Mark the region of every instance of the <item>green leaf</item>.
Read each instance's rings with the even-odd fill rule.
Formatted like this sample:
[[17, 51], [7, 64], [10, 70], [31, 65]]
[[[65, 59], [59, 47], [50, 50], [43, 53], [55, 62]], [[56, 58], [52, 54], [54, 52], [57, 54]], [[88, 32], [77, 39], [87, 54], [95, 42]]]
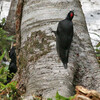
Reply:
[[59, 95], [58, 91], [56, 94], [56, 100], [70, 100], [70, 99], [63, 96]]
[[4, 82], [4, 79], [2, 78], [0, 78], [0, 82]]
[[3, 74], [4, 72], [4, 68], [3, 66], [0, 70], [0, 74]]
[[100, 57], [100, 54], [96, 54], [97, 57]]
[[6, 49], [0, 57], [0, 60], [2, 60], [5, 55], [6, 51]]
[[1, 25], [5, 26], [4, 25], [6, 21], [5, 17], [4, 19], [3, 17], [1, 24]]
[[52, 100], [52, 98], [48, 98], [47, 100]]
[[1, 28], [0, 29], [0, 34], [9, 33]]
[[4, 90], [6, 87], [3, 83], [0, 83], [0, 92]]
[[96, 47], [100, 47], [100, 41], [96, 46]]
[[6, 40], [12, 41], [16, 41], [12, 38], [14, 38], [14, 36], [13, 36], [6, 37]]

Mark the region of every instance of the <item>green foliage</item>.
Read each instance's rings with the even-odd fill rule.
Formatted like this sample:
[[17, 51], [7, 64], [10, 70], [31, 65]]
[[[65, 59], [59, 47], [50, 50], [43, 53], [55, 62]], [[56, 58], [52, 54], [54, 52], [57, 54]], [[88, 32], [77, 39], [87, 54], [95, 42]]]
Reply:
[[[10, 78], [11, 76], [12, 78], [13, 74], [8, 74], [9, 73], [8, 70], [8, 66], [6, 65], [2, 65], [1, 63], [0, 74], [0, 93], [2, 94], [4, 92], [6, 94], [0, 95], [0, 99], [3, 98], [3, 99], [6, 98], [6, 100], [15, 100], [13, 99], [17, 98], [18, 92], [16, 86], [17, 82], [13, 82], [9, 83], [6, 85], [3, 84], [7, 82], [6, 81], [7, 75], [9, 75]], [[6, 51], [0, 56], [0, 60], [2, 60], [2, 58], [3, 58]]]
[[96, 52], [99, 52], [100, 54], [100, 41], [96, 46]]
[[6, 93], [1, 96], [4, 98], [6, 98], [6, 100], [13, 100], [17, 98], [18, 97], [16, 97], [18, 93], [18, 89], [16, 87], [17, 82], [13, 81], [15, 82], [7, 83], [9, 84], [5, 85], [1, 83], [0, 84], [0, 93], [3, 93], [1, 92]]
[[4, 67], [1, 67], [0, 70], [0, 82], [5, 83], [6, 81], [6, 79], [8, 71], [8, 66]]
[[96, 54], [99, 64], [100, 62], [100, 41], [96, 46], [96, 50], [95, 48], [96, 52]]
[[[16, 41], [12, 38], [14, 38], [14, 36], [10, 36], [10, 34], [3, 29], [3, 27], [5, 24], [5, 18], [3, 18], [1, 23], [0, 24], [1, 25], [0, 28], [0, 51], [2, 55], [0, 55], [0, 100], [15, 100], [16, 96], [18, 96], [17, 90], [16, 86], [17, 82], [13, 82], [9, 83], [6, 85], [3, 84], [6, 82], [7, 76], [8, 74], [10, 78], [11, 76], [12, 78], [12, 74], [10, 75], [8, 70], [8, 66], [2, 63], [2, 59], [6, 56], [7, 58], [8, 54], [8, 51], [10, 47], [11, 42]], [[4, 99], [1, 99], [2, 98]]]
[[8, 49], [10, 45], [11, 42], [14, 41], [13, 36], [9, 36], [9, 33], [4, 30], [1, 28], [0, 29], [0, 48], [2, 48], [1, 52], [2, 51], [5, 49]]
[[50, 98], [46, 99], [49, 100], [53, 100]]
[[[74, 96], [68, 97], [69, 98], [62, 96], [57, 92], [55, 98], [57, 100], [71, 100], [75, 97]], [[47, 100], [54, 100], [52, 98], [48, 98]]]
[[9, 48], [12, 41], [16, 41], [12, 38], [14, 38], [14, 36], [10, 36], [10, 34], [6, 31], [3, 29], [4, 24], [5, 26], [5, 21], [6, 21], [4, 17], [1, 21], [0, 26], [1, 24], [0, 31], [0, 51], [2, 51], [2, 53], [5, 49], [8, 50], [8, 48]]
[[3, 18], [0, 24], [3, 26], [5, 25], [6, 20], [7, 19]]
[[[8, 66], [1, 63], [0, 64], [0, 82], [5, 83], [6, 81], [7, 74], [8, 72]], [[0, 62], [1, 62], [6, 53], [6, 49], [0, 57]]]
[[[11, 42], [14, 41], [13, 36], [9, 36], [9, 33], [7, 32], [2, 28], [0, 28], [0, 51], [2, 54], [0, 57], [0, 82], [5, 83], [6, 82], [6, 78], [8, 73], [8, 66], [3, 64], [2, 65], [2, 60], [5, 55], [6, 55], [6, 58], [8, 56], [8, 52]], [[5, 23], [5, 19], [2, 19], [1, 25], [3, 26]]]
[[100, 41], [96, 46], [96, 47], [100, 47]]
[[2, 60], [5, 55], [6, 51], [6, 49], [0, 57], [0, 60]]
[[[15, 82], [11, 82], [6, 85], [3, 84], [7, 82], [6, 81], [7, 75], [11, 75], [8, 77], [12, 77], [12, 74], [8, 74], [8, 66], [4, 67], [1, 67], [0, 70], [0, 94], [1, 94], [3, 95], [0, 95], [0, 100], [2, 98], [5, 100], [15, 100], [15, 99], [19, 97], [17, 96], [20, 96], [18, 89], [16, 87], [17, 82], [13, 81]], [[6, 93], [4, 94], [1, 93]], [[6, 99], [4, 99], [4, 98], [5, 98]]]
[[[7, 83], [9, 84], [5, 85], [1, 83], [0, 84], [0, 92], [5, 91], [3, 90], [9, 89], [13, 92], [16, 91], [16, 86], [17, 82], [10, 82], [12, 83]], [[9, 90], [9, 92], [10, 92], [10, 91]]]
[[8, 66], [4, 64], [1, 63], [3, 62], [1, 62], [6, 53], [6, 49], [0, 57], [0, 82], [5, 83], [6, 81], [7, 74], [8, 72]]
[[7, 76], [8, 77], [12, 79], [15, 74], [13, 73], [8, 73]]

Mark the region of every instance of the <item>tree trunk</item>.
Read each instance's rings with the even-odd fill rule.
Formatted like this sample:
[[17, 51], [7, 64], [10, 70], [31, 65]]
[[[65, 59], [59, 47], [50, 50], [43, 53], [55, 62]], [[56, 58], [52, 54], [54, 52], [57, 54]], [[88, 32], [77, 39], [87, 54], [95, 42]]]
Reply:
[[[19, 45], [22, 47], [16, 48], [18, 49], [20, 48], [20, 52], [19, 55], [20, 59], [18, 59], [19, 65], [19, 70], [17, 74], [18, 76], [19, 87], [23, 86], [23, 84], [26, 89], [26, 92], [25, 97], [27, 98], [28, 96], [33, 94], [38, 95], [42, 95], [42, 97], [46, 98], [50, 97], [54, 97], [57, 91], [62, 95], [65, 96], [69, 96], [74, 94], [74, 88], [76, 85], [80, 85], [84, 86], [88, 88], [94, 89], [100, 92], [100, 71], [99, 66], [96, 59], [93, 48], [91, 44], [89, 35], [87, 29], [84, 17], [79, 0], [29, 0], [25, 0], [24, 3], [22, 20], [21, 25], [21, 41], [18, 42], [22, 43]], [[69, 57], [69, 61], [68, 68], [66, 69], [65, 70], [56, 52], [55, 39], [55, 37], [53, 33], [51, 33], [49, 29], [51, 28], [54, 30], [56, 30], [58, 22], [66, 17], [67, 14], [70, 10], [71, 9], [75, 11], [75, 16], [73, 20], [74, 26], [74, 34], [73, 43], [72, 43]]]
[[15, 23], [16, 15], [15, 11], [16, 13], [17, 4], [18, 0], [11, 0], [11, 4], [9, 13], [7, 19], [6, 24], [4, 28], [5, 30], [13, 34], [15, 34]]

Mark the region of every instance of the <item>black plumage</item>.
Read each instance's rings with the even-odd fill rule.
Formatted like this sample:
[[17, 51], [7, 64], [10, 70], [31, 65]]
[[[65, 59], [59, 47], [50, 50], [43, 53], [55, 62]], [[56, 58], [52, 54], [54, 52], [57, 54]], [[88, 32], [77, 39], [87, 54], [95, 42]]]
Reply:
[[9, 54], [10, 59], [15, 61], [13, 62], [16, 62], [16, 57], [15, 46], [13, 46], [10, 51]]
[[69, 51], [71, 44], [73, 36], [73, 24], [72, 20], [74, 16], [74, 12], [72, 11], [70, 11], [65, 19], [59, 22], [57, 29], [57, 31], [52, 31], [55, 33], [56, 37], [56, 44], [57, 52], [64, 66], [64, 68], [67, 68], [68, 59], [69, 55]]
[[13, 46], [10, 51], [9, 54], [9, 58], [10, 56], [11, 61], [9, 65], [9, 69], [8, 67], [9, 72], [7, 76], [7, 82], [5, 84], [9, 83], [12, 79], [14, 75], [17, 71], [16, 60], [16, 56], [15, 47]]
[[9, 67], [9, 72], [12, 73], [16, 73], [17, 69], [16, 62], [16, 56], [15, 47], [13, 46], [10, 51], [9, 54], [9, 56], [11, 60]]

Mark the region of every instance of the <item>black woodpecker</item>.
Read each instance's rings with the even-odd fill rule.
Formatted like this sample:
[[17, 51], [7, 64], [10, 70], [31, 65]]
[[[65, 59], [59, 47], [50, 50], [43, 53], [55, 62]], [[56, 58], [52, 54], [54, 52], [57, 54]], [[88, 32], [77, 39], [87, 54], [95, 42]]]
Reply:
[[65, 69], [67, 68], [68, 59], [69, 55], [69, 51], [73, 37], [73, 24], [72, 20], [74, 16], [74, 12], [72, 11], [70, 11], [65, 19], [60, 21], [57, 28], [57, 31], [51, 31], [55, 33], [56, 39], [56, 46], [57, 52], [63, 64]]
[[7, 76], [7, 83], [6, 81], [5, 85], [9, 83], [12, 79], [14, 76], [14, 75], [17, 71], [16, 60], [16, 56], [15, 47], [13, 46], [10, 51], [9, 54], [9, 58], [10, 56], [11, 61], [9, 65], [9, 69], [8, 67], [9, 72]]

